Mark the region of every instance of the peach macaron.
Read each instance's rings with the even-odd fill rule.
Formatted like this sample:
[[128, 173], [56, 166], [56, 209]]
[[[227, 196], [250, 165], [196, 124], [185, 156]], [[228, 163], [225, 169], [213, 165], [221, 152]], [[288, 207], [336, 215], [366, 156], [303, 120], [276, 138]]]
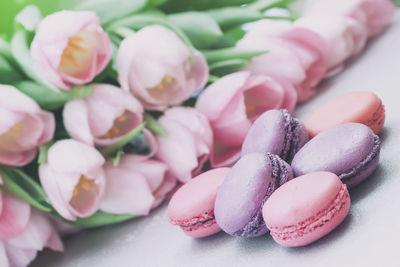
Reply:
[[383, 126], [385, 119], [385, 109], [380, 98], [370, 91], [356, 91], [342, 95], [331, 100], [316, 109], [309, 117], [305, 124], [310, 136], [313, 137], [319, 133], [332, 127], [342, 124], [351, 122], [364, 124], [372, 129], [375, 134], [379, 133]]

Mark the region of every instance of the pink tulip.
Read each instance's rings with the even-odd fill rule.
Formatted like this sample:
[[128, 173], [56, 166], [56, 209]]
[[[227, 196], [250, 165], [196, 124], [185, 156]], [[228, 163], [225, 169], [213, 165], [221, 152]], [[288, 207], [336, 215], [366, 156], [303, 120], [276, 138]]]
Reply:
[[[167, 165], [159, 161], [150, 159], [148, 156], [141, 156], [129, 154], [122, 156], [119, 166], [114, 166], [111, 162], [107, 162], [105, 166], [106, 180], [106, 188], [104, 197], [101, 203], [101, 210], [109, 213], [122, 214], [147, 215], [152, 207], [160, 203], [165, 196], [175, 185], [177, 181], [165, 178], [170, 174], [167, 173], [168, 169]], [[160, 194], [160, 190], [164, 191]]]
[[196, 104], [196, 108], [204, 114], [209, 120], [213, 133], [213, 152], [211, 156], [211, 163], [213, 167], [229, 166], [239, 159], [241, 147], [243, 141], [252, 123], [259, 115], [268, 110], [285, 108], [292, 111], [297, 100], [296, 91], [290, 83], [281, 83], [277, 80], [265, 75], [252, 75], [248, 72], [238, 72], [223, 77], [212, 84], [200, 95]]
[[100, 25], [100, 20], [94, 12], [84, 11], [61, 11], [51, 14], [42, 20], [37, 29], [36, 34], [31, 45], [31, 53], [32, 57], [46, 77], [57, 86], [62, 89], [68, 90], [74, 85], [81, 85], [89, 82], [106, 67], [111, 57], [111, 44], [108, 36], [103, 30]]
[[101, 154], [94, 148], [88, 145], [72, 140], [62, 140], [55, 143], [48, 151], [48, 161], [39, 167], [39, 174], [41, 183], [50, 200], [51, 203], [60, 215], [69, 220], [74, 220], [78, 217], [88, 217], [97, 211], [104, 192], [105, 184], [105, 176], [102, 167], [105, 161]]
[[161, 26], [154, 25], [146, 27], [122, 41], [118, 53], [117, 61], [119, 74], [119, 81], [123, 89], [130, 90], [139, 99], [146, 109], [155, 110], [163, 110], [172, 105], [178, 105], [187, 99], [196, 91], [202, 88], [206, 83], [208, 79], [208, 66], [202, 54], [197, 51], [192, 52], [175, 33]]
[[388, 0], [338, 0], [334, 1], [328, 0], [322, 0], [317, 2], [305, 13], [308, 15], [328, 16], [333, 15], [345, 16], [353, 18], [363, 25], [365, 31], [369, 37], [371, 37], [378, 34], [391, 24], [396, 9], [392, 1]]
[[37, 251], [41, 251], [44, 247], [48, 247], [58, 251], [62, 250], [63, 246], [57, 233], [50, 222], [42, 215], [38, 211], [34, 210], [25, 202], [7, 193], [0, 193], [0, 201], [1, 205], [0, 214], [0, 265], [5, 267], [26, 266], [36, 257]]
[[264, 74], [272, 76], [281, 80], [290, 82], [296, 87], [298, 94], [298, 101], [303, 101], [307, 99], [314, 93], [313, 89], [323, 77], [326, 71], [326, 58], [327, 45], [323, 39], [318, 35], [311, 31], [294, 25], [290, 22], [284, 21], [261, 20], [255, 24], [237, 45], [239, 48], [248, 49], [265, 50], [269, 52], [254, 58], [245, 69], [250, 71], [255, 74]]
[[49, 141], [53, 136], [55, 128], [55, 120], [52, 113], [41, 110], [37, 103], [29, 97], [25, 95], [12, 86], [4, 85], [0, 85], [0, 164], [12, 166], [22, 166], [27, 164], [33, 160], [37, 153], [37, 147]]
[[187, 107], [174, 107], [166, 111], [159, 121], [161, 125], [167, 132], [167, 136], [157, 136], [158, 150], [156, 154], [156, 158], [166, 163], [172, 175], [182, 182], [186, 182], [199, 173], [212, 152], [212, 148], [213, 140], [211, 127], [206, 117], [196, 109]]
[[90, 86], [94, 89], [94, 93], [85, 98], [75, 100], [68, 102], [64, 108], [63, 114], [64, 124], [71, 137], [75, 139], [90, 145], [108, 146], [118, 141], [125, 135], [133, 130], [143, 122], [143, 107], [136, 99], [127, 92], [111, 85], [105, 84], [95, 84]]

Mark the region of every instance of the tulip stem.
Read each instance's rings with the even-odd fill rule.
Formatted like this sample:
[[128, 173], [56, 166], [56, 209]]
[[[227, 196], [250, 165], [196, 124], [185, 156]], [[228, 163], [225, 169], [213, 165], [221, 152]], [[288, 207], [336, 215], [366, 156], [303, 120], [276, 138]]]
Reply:
[[267, 52], [268, 51], [252, 50], [247, 50], [241, 49], [234, 47], [228, 47], [230, 48], [225, 48], [213, 50], [203, 50], [201, 51], [205, 57], [208, 63], [210, 64], [222, 61], [237, 59], [244, 59], [249, 60], [256, 56], [262, 55], [263, 54]]
[[248, 9], [249, 8], [263, 12], [271, 8], [277, 7], [284, 8], [285, 8], [290, 4], [297, 0], [260, 0], [248, 5]]
[[147, 112], [144, 116], [144, 119], [147, 124], [147, 128], [152, 132], [158, 135], [165, 136], [167, 135], [167, 131], [163, 128], [153, 116], [148, 113]]

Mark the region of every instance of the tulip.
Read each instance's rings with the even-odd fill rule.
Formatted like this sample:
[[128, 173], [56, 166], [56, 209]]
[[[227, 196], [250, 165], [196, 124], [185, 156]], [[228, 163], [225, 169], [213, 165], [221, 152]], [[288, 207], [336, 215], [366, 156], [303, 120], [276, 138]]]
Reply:
[[31, 45], [31, 56], [43, 73], [49, 80], [61, 89], [68, 90], [74, 85], [81, 85], [89, 82], [106, 67], [111, 57], [111, 44], [108, 36], [103, 30], [100, 25], [100, 20], [94, 12], [84, 11], [61, 11], [52, 14], [43, 19], [38, 26], [36, 33]]
[[187, 99], [196, 91], [202, 88], [206, 83], [208, 79], [208, 66], [202, 54], [197, 51], [191, 51], [182, 41], [177, 35], [168, 29], [161, 26], [154, 25], [146, 27], [122, 41], [118, 52], [117, 61], [119, 76], [119, 81], [123, 89], [131, 91], [140, 101], [146, 109], [155, 110], [163, 110], [172, 105], [178, 105]]
[[155, 157], [168, 165], [170, 173], [180, 181], [184, 183], [188, 181], [199, 173], [212, 152], [212, 148], [213, 140], [211, 127], [206, 117], [196, 109], [187, 107], [174, 107], [166, 111], [163, 116], [159, 118], [159, 123], [167, 132], [167, 136], [157, 136], [158, 150]]
[[[277, 109], [286, 108], [293, 110], [296, 99], [296, 91], [290, 83], [281, 83], [277, 80], [265, 75], [252, 75], [248, 72], [238, 72], [223, 77], [212, 84], [200, 96], [196, 104], [196, 108], [206, 116], [210, 123], [213, 134], [213, 152], [210, 159], [212, 167], [231, 166], [240, 156], [241, 146], [253, 121], [264, 112], [271, 109]], [[181, 142], [181, 146], [183, 146], [182, 140], [177, 138], [177, 143]]]
[[396, 10], [394, 4], [389, 0], [337, 0], [335, 1], [327, 0], [316, 1], [306, 12], [307, 15], [317, 15], [325, 17], [326, 15], [330, 16], [335, 15], [351, 17], [363, 25], [365, 31], [369, 38], [382, 32], [392, 22], [395, 11]]
[[77, 217], [88, 217], [97, 211], [104, 192], [105, 184], [105, 175], [102, 166], [105, 161], [101, 154], [95, 148], [80, 142], [73, 140], [62, 140], [55, 143], [48, 151], [48, 161], [39, 166], [39, 175], [41, 183], [53, 206], [60, 215], [66, 219], [75, 221]]
[[33, 160], [37, 153], [37, 147], [49, 141], [53, 136], [55, 128], [55, 120], [52, 113], [41, 110], [36, 102], [13, 87], [8, 85], [0, 85], [0, 164], [11, 166], [22, 166], [27, 164]]
[[351, 56], [361, 51], [365, 45], [367, 38], [367, 34], [363, 26], [357, 21], [349, 17], [342, 16], [326, 15], [325, 16], [319, 15], [312, 16], [310, 15], [302, 17], [295, 22], [297, 26], [306, 28], [313, 31], [323, 37], [329, 46], [327, 54], [327, 65], [330, 70], [341, 67], [342, 63]]
[[242, 49], [261, 50], [266, 50], [267, 53], [253, 58], [245, 68], [255, 74], [268, 75], [293, 84], [296, 88], [298, 95], [298, 101], [303, 101], [307, 99], [314, 93], [313, 89], [324, 76], [327, 68], [326, 63], [326, 58], [327, 44], [320, 36], [309, 30], [301, 27], [297, 27], [292, 23], [285, 21], [281, 21], [261, 20], [253, 25], [243, 39], [238, 42], [237, 46]]
[[124, 214], [147, 215], [153, 207], [160, 203], [169, 191], [177, 184], [175, 179], [167, 178], [168, 174], [168, 169], [167, 165], [159, 161], [151, 159], [147, 156], [142, 156], [130, 154], [124, 154], [118, 166], [114, 166], [111, 162], [107, 162], [104, 168], [106, 175], [106, 190], [100, 207], [103, 211], [114, 214]]
[[[54, 250], [61, 251], [63, 246], [57, 233], [50, 222], [42, 215], [37, 211], [30, 208], [29, 204], [9, 194], [0, 191], [0, 202], [1, 206], [0, 213], [0, 266], [27, 266], [35, 257], [37, 252], [46, 247], [52, 248]], [[0, 176], [0, 184], [2, 183]]]
[[94, 89], [94, 93], [82, 99], [78, 99], [68, 102], [64, 108], [63, 114], [64, 124], [67, 131], [71, 137], [77, 140], [90, 145], [107, 146], [113, 144], [119, 140], [125, 135], [133, 130], [143, 122], [143, 107], [136, 99], [127, 92], [111, 85], [105, 84], [95, 84], [90, 86]]

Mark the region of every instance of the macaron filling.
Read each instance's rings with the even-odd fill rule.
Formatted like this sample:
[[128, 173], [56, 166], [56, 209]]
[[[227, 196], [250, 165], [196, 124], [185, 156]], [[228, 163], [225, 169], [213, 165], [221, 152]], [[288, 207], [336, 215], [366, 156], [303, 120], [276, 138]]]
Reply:
[[349, 180], [356, 176], [364, 170], [369, 168], [368, 167], [372, 164], [373, 164], [379, 155], [380, 149], [380, 140], [378, 136], [374, 134], [374, 143], [373, 147], [371, 151], [366, 157], [366, 158], [361, 161], [356, 165], [352, 168], [346, 171], [339, 175], [338, 175], [344, 184], [345, 183]]
[[182, 230], [188, 232], [196, 230], [210, 227], [216, 224], [215, 216], [213, 211], [209, 211], [211, 212], [205, 212], [199, 216], [197, 216], [187, 220], [173, 220], [171, 219], [169, 220], [171, 224], [181, 226]]
[[284, 163], [284, 161], [277, 156], [266, 152], [266, 155], [269, 159], [271, 163], [272, 174], [271, 175], [271, 181], [268, 186], [267, 192], [262, 201], [259, 209], [253, 216], [249, 222], [241, 229], [233, 233], [233, 235], [238, 236], [259, 236], [262, 232], [266, 232], [268, 231], [265, 225], [262, 214], [262, 208], [267, 200], [278, 187], [285, 183], [289, 180], [289, 172]]
[[373, 129], [377, 126], [379, 125], [383, 125], [385, 118], [385, 108], [383, 104], [381, 103], [370, 119], [362, 123], [369, 127]]
[[342, 210], [345, 206], [347, 202], [350, 197], [347, 189], [347, 185], [343, 184], [340, 190], [334, 199], [329, 203], [328, 207], [319, 212], [315, 215], [309, 218], [294, 225], [287, 226], [283, 227], [274, 227], [268, 226], [274, 239], [283, 240], [293, 239], [300, 238], [307, 234], [309, 234], [323, 226], [328, 222], [330, 222], [335, 216], [339, 215]]
[[281, 110], [283, 116], [285, 121], [284, 124], [286, 134], [284, 138], [284, 145], [281, 153], [280, 154], [281, 158], [289, 162], [293, 159], [295, 153], [297, 152], [298, 148], [299, 140], [301, 136], [301, 133], [299, 125], [300, 124], [299, 120], [291, 116], [292, 115], [285, 110]]

